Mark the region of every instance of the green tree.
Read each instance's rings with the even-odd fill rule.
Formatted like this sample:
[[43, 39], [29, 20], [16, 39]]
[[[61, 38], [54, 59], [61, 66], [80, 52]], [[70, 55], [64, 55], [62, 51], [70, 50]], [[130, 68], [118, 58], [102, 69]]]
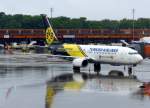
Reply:
[[[52, 25], [56, 30], [56, 28], [59, 29], [110, 29], [115, 31], [121, 29], [132, 29], [133, 27], [133, 23], [134, 21], [134, 27], [140, 29], [149, 29], [150, 27], [150, 18], [140, 18], [136, 20], [129, 19], [115, 20], [106, 19], [102, 20], [96, 21], [87, 20], [86, 17], [75, 18], [71, 18], [63, 16], [59, 16], [61, 17], [57, 17], [50, 19]], [[24, 29], [22, 28], [28, 29], [32, 29], [37, 28], [37, 29], [41, 28], [45, 28], [44, 27], [41, 16], [39, 15], [31, 16], [33, 15], [21, 15], [23, 14], [8, 15], [3, 12], [0, 12], [0, 27], [1, 29], [6, 28], [6, 29], [13, 28], [19, 28]]]

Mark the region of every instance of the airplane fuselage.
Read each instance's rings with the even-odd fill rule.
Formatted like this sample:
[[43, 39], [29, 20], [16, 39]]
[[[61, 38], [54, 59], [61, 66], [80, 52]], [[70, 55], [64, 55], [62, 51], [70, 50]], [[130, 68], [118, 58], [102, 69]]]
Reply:
[[[64, 57], [73, 58], [73, 63], [74, 67], [83, 67], [87, 66], [89, 60], [94, 61], [95, 67], [99, 67], [96, 65], [98, 65], [101, 63], [115, 64], [122, 65], [135, 65], [142, 61], [143, 59], [141, 55], [136, 51], [130, 48], [126, 47], [119, 46], [115, 46], [97, 45], [87, 45], [69, 44], [63, 44], [58, 48], [59, 47], [55, 48], [56, 47], [51, 48], [51, 52], [57, 52], [57, 51], [61, 53], [61, 54], [65, 54], [67, 56], [63, 56], [57, 55], [60, 57]], [[46, 41], [48, 45], [52, 45], [52, 43], [56, 40], [58, 40], [51, 26], [47, 16], [43, 15], [42, 14], [43, 21], [46, 28]], [[97, 63], [97, 62], [101, 62], [98, 64]]]
[[98, 45], [85, 45], [69, 44], [63, 44], [63, 46], [66, 52], [71, 56], [82, 58], [89, 58], [95, 61], [103, 63], [118, 64], [126, 64], [128, 65], [133, 64], [137, 64], [143, 60], [142, 56], [141, 55], [137, 53], [138, 52], [132, 49], [127, 47], [118, 46], [114, 46]]

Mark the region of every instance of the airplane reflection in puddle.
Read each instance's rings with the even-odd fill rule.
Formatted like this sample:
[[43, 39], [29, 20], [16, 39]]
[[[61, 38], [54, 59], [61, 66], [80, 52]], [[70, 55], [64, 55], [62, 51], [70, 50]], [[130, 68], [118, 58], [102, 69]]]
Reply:
[[59, 76], [52, 78], [52, 80], [48, 81], [47, 84], [46, 102], [46, 108], [50, 108], [54, 97], [58, 92], [66, 90], [72, 91], [76, 91], [93, 92], [111, 94], [126, 95], [130, 94], [132, 96], [139, 96], [143, 97], [144, 95], [148, 95], [150, 96], [150, 83], [144, 84], [137, 79], [135, 78], [122, 77], [106, 76], [98, 76], [90, 74], [90, 75], [85, 73], [77, 74], [73, 74], [69, 73], [71, 74], [63, 74]]

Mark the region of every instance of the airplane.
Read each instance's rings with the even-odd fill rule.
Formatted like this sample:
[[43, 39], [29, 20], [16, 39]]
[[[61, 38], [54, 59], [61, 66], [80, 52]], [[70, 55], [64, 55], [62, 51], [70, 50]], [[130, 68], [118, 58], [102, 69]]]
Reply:
[[21, 44], [15, 43], [17, 42], [12, 43], [11, 47], [13, 48], [11, 49], [19, 49], [20, 50], [21, 49], [25, 51], [26, 50], [30, 50], [38, 48], [47, 48], [47, 46], [39, 45], [38, 46], [37, 41], [31, 41], [29, 44], [25, 42], [19, 43]]
[[120, 65], [129, 65], [128, 69], [129, 71], [129, 75], [133, 74], [132, 73], [132, 67], [130, 66], [135, 66], [140, 63], [143, 59], [143, 58], [136, 50], [126, 47], [120, 46], [116, 46], [98, 45], [88, 45], [70, 44], [65, 43], [63, 44], [53, 45], [54, 42], [58, 41], [58, 40], [54, 32], [47, 16], [42, 14], [41, 16], [42, 16], [43, 21], [46, 31], [46, 41], [50, 48], [53, 57], [54, 56], [62, 58], [71, 59], [73, 64], [73, 68], [74, 72], [80, 72], [80, 68], [82, 67], [86, 67], [89, 63], [94, 63], [94, 71], [97, 72], [98, 75], [101, 69], [101, 64], [104, 63], [102, 64]]

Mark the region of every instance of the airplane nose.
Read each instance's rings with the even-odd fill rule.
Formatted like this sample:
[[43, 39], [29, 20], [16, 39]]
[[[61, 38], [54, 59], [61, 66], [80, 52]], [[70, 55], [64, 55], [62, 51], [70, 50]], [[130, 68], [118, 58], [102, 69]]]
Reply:
[[143, 61], [143, 57], [139, 54], [138, 56], [137, 54], [137, 62], [139, 63]]

